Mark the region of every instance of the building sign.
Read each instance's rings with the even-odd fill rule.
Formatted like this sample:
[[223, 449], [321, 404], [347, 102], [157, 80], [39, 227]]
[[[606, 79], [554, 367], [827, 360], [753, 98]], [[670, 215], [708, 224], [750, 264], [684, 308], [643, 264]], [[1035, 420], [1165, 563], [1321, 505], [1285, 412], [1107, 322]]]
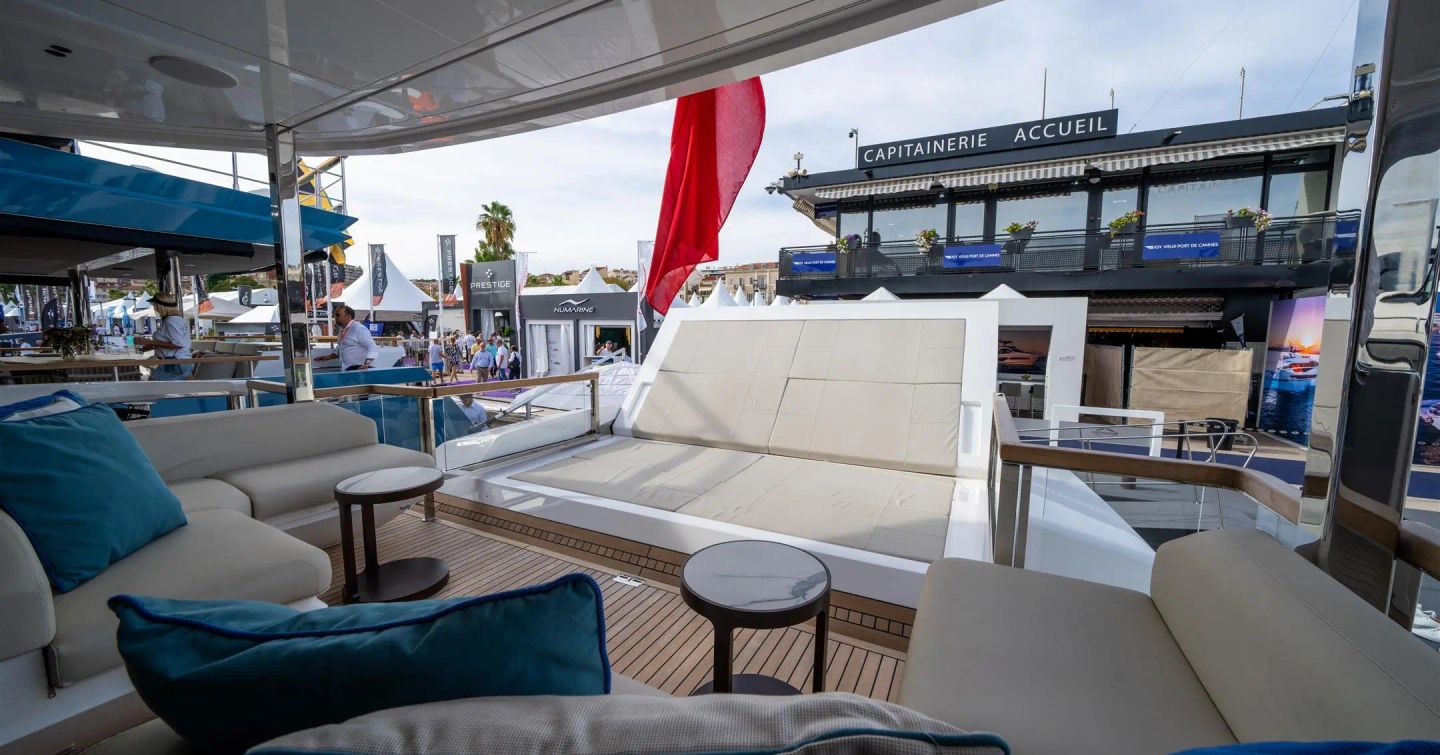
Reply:
[[997, 152], [1116, 136], [1118, 124], [1118, 110], [1112, 109], [1076, 115], [1025, 122], [974, 130], [865, 146], [860, 148], [860, 168], [868, 168]]
[[812, 252], [810, 253], [792, 253], [791, 258], [791, 272], [796, 273], [833, 272], [837, 269], [837, 252]]
[[240, 305], [248, 308], [252, 307], [252, 288], [249, 286], [242, 285], [237, 287], [237, 298]]
[[612, 292], [592, 294], [528, 294], [521, 297], [522, 317], [526, 320], [557, 320], [600, 319], [633, 322], [638, 294], [631, 292]]
[[1204, 231], [1202, 232], [1163, 234], [1148, 234], [1143, 238], [1142, 253], [1142, 260], [1151, 261], [1190, 259], [1214, 259], [1219, 257], [1220, 249], [1220, 231]]
[[469, 264], [468, 308], [472, 309], [495, 310], [507, 310], [513, 308], [516, 294], [516, 266], [513, 260]]
[[999, 267], [1001, 263], [1002, 244], [972, 244], [970, 245], [946, 245], [943, 250], [942, 265], [946, 269]]

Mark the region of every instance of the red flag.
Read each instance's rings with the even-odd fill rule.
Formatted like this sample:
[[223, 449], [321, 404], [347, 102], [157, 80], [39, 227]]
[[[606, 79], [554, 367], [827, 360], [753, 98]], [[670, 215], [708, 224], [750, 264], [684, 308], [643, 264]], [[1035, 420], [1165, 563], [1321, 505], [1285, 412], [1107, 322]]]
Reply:
[[751, 168], [760, 146], [765, 124], [765, 100], [759, 77], [679, 98], [672, 129], [671, 151], [651, 266], [645, 286], [646, 299], [657, 312], [664, 314], [697, 264], [718, 260], [718, 235]]

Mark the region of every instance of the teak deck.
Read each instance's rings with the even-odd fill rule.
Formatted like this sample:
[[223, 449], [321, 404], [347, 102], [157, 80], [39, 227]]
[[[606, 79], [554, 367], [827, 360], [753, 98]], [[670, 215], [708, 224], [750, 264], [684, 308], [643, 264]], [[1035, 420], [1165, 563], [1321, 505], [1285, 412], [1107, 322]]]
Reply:
[[[542, 582], [573, 572], [585, 572], [596, 579], [604, 593], [608, 647], [613, 670], [672, 694], [684, 695], [711, 678], [712, 626], [686, 606], [675, 587], [650, 580], [635, 588], [613, 580], [619, 571], [548, 552], [536, 546], [506, 540], [447, 521], [427, 522], [408, 512], [377, 530], [380, 561], [423, 555], [446, 559], [451, 569], [450, 580], [437, 598], [487, 594]], [[905, 664], [905, 654], [831, 633], [829, 644], [825, 690], [850, 692], [878, 699], [896, 700]], [[799, 689], [809, 690], [814, 626], [808, 624], [777, 630], [737, 630], [735, 637], [734, 673], [763, 673], [783, 679]], [[343, 576], [339, 545], [328, 549], [334, 574], [331, 589], [320, 597], [330, 604], [338, 603]]]

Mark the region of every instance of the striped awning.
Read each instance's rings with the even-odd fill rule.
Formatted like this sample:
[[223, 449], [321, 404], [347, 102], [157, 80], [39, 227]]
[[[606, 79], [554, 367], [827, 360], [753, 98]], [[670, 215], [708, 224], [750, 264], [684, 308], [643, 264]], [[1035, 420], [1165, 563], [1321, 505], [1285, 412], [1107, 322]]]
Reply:
[[1150, 166], [1202, 161], [1226, 156], [1288, 150], [1339, 143], [1343, 139], [1344, 127], [1335, 127], [1308, 131], [1122, 152], [1093, 154], [1081, 157], [914, 176], [821, 187], [816, 189], [816, 197], [827, 200], [901, 193], [927, 190], [937, 182], [950, 189], [1067, 179], [1081, 176], [1091, 167], [1109, 172], [1130, 171]]

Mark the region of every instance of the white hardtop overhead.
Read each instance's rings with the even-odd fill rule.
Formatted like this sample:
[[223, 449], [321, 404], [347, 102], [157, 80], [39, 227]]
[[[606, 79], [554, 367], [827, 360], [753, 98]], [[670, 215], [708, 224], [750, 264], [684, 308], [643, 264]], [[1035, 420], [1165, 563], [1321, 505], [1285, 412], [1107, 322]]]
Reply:
[[8, 64], [0, 67], [0, 91], [23, 93], [0, 102], [0, 118], [8, 132], [222, 150], [263, 151], [265, 126], [272, 123], [293, 131], [299, 151], [313, 156], [407, 151], [544, 128], [651, 104], [806, 62], [982, 7], [994, 0], [694, 0], [554, 0], [443, 3], [370, 0], [274, 0], [270, 2], [191, 2], [179, 0], [19, 0], [7, 4], [0, 40]]

